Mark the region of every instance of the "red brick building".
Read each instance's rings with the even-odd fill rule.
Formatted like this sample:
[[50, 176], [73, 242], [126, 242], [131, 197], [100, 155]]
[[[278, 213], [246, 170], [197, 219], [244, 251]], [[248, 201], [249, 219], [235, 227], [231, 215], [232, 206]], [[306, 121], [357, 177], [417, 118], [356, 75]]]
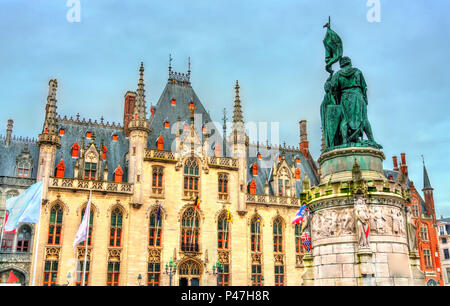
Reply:
[[411, 202], [407, 205], [411, 207], [414, 222], [417, 228], [417, 233], [418, 249], [420, 257], [420, 263], [421, 269], [425, 274], [425, 281], [428, 286], [438, 285], [443, 286], [444, 282], [441, 264], [440, 255], [438, 243], [436, 217], [433, 194], [433, 192], [425, 165], [423, 165], [423, 180], [424, 186], [422, 190], [425, 200], [421, 196], [415, 186], [414, 182], [408, 178], [408, 170], [405, 153], [402, 152], [400, 168], [398, 166], [397, 156], [393, 156], [393, 171], [388, 171], [389, 179], [396, 180], [399, 174], [401, 174], [408, 179], [411, 191]]

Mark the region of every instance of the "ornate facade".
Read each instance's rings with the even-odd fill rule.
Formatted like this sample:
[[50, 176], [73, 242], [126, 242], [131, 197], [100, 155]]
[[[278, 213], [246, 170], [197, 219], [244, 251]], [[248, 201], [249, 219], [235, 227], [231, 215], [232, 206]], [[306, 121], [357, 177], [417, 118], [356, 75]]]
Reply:
[[[263, 145], [250, 143], [244, 131], [244, 119], [238, 85], [236, 81], [231, 129], [228, 133], [225, 121], [222, 135], [191, 87], [190, 72], [183, 74], [169, 70], [168, 82], [156, 105], [148, 109], [144, 81], [144, 68], [141, 64], [137, 90], [125, 93], [123, 124], [89, 120], [59, 115], [56, 110], [57, 80], [50, 81], [42, 133], [25, 148], [18, 148], [16, 157], [31, 152], [30, 183], [42, 180], [44, 185], [37, 259], [35, 276], [37, 285], [81, 285], [82, 270], [86, 268], [88, 285], [167, 285], [219, 285], [301, 285], [303, 269], [302, 259], [304, 253], [298, 229], [290, 224], [309, 188], [317, 183], [317, 165], [309, 153], [305, 121], [301, 123], [301, 150], [293, 147]], [[87, 264], [84, 268], [85, 244], [73, 248], [72, 244], [89, 197], [92, 191], [90, 234], [87, 249]], [[177, 265], [172, 280], [165, 270], [169, 261]], [[31, 271], [29, 266], [25, 271], [27, 283], [31, 283]], [[193, 201], [198, 197], [201, 205], [196, 209]], [[4, 139], [0, 148], [7, 148]], [[12, 158], [0, 164], [11, 163]]]

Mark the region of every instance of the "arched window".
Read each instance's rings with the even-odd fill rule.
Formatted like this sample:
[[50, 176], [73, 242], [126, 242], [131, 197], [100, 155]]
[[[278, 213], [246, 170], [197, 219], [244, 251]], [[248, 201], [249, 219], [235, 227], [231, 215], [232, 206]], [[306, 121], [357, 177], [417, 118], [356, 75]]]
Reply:
[[218, 186], [219, 200], [227, 200], [228, 198], [228, 183], [229, 177], [227, 173], [219, 173], [218, 178]]
[[181, 225], [181, 250], [187, 252], [199, 252], [199, 213], [192, 207], [188, 207], [184, 212], [182, 216]]
[[199, 188], [199, 168], [197, 160], [195, 158], [191, 157], [185, 162], [184, 171], [184, 195], [187, 196], [195, 196], [198, 194]]
[[22, 178], [29, 178], [31, 175], [31, 163], [27, 160], [20, 160], [17, 165], [17, 177]]
[[17, 244], [16, 251], [19, 252], [27, 252], [29, 251], [31, 236], [31, 230], [30, 226], [26, 225], [23, 225], [19, 230], [17, 236]]
[[301, 238], [301, 224], [295, 224], [295, 240], [296, 254], [299, 255], [303, 255], [304, 253], [304, 249]]
[[224, 212], [219, 216], [218, 221], [218, 249], [229, 249], [230, 229], [230, 224], [227, 220], [227, 212]]
[[261, 252], [261, 228], [260, 230], [261, 224], [261, 220], [259, 216], [254, 216], [251, 221], [251, 251], [254, 252]]
[[58, 272], [58, 261], [56, 260], [47, 260], [46, 262], [45, 260], [44, 271], [44, 277], [43, 286], [55, 286]]
[[[88, 242], [88, 246], [90, 246], [92, 245], [92, 241], [93, 225], [93, 221], [94, 213], [91, 206], [90, 214], [89, 225]], [[85, 213], [86, 208], [87, 207], [83, 208], [81, 215], [81, 222]], [[84, 243], [84, 241], [80, 243], [80, 246], [84, 246], [85, 241]]]
[[152, 247], [160, 247], [161, 245], [162, 220], [160, 208], [154, 208], [150, 214], [149, 227], [149, 246]]
[[72, 157], [76, 158], [79, 157], [79, 148], [80, 148], [77, 142], [75, 142], [72, 147]]
[[62, 207], [58, 204], [55, 204], [51, 210], [50, 215], [49, 229], [48, 236], [48, 245], [60, 245], [61, 241], [62, 226], [63, 218], [63, 211]]
[[273, 223], [273, 249], [275, 253], [279, 253], [283, 252], [283, 223], [281, 219], [280, 218], [276, 218]]
[[62, 159], [58, 164], [56, 168], [56, 177], [63, 178], [65, 173], [65, 169], [66, 167]]
[[256, 184], [254, 180], [253, 179], [250, 183], [249, 188], [249, 193], [252, 195], [256, 194]]
[[122, 229], [122, 221], [123, 215], [121, 211], [117, 206], [112, 212], [111, 216], [110, 233], [110, 241], [109, 246], [114, 247], [120, 247], [121, 245]]
[[152, 168], [152, 192], [156, 194], [162, 194], [163, 188], [163, 167], [156, 166]]

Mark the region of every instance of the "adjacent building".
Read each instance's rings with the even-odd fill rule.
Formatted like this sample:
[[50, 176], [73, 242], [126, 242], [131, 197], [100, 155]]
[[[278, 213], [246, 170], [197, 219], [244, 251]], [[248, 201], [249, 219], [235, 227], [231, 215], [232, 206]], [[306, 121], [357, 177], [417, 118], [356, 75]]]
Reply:
[[444, 281], [446, 286], [450, 285], [450, 227], [450, 218], [443, 218], [441, 215], [441, 218], [437, 220], [437, 229], [439, 248]]

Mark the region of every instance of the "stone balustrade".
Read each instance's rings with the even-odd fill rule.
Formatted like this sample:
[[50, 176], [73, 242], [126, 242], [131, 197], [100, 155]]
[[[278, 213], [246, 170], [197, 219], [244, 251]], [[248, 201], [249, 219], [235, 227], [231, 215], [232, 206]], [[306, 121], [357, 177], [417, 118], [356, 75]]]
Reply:
[[215, 156], [209, 158], [209, 166], [212, 167], [227, 168], [232, 169], [236, 169], [238, 168], [238, 164], [237, 159], [230, 158], [224, 157], [215, 157]]
[[145, 151], [144, 159], [147, 160], [154, 160], [165, 161], [176, 162], [175, 154], [171, 151], [159, 150], [150, 149], [146, 148]]
[[133, 192], [133, 184], [123, 182], [119, 183], [106, 181], [100, 181], [88, 180], [69, 178], [58, 178], [54, 177], [50, 179], [50, 183], [49, 188], [56, 188], [75, 190], [89, 190], [96, 191], [117, 193], [132, 194]]
[[300, 198], [290, 197], [279, 196], [263, 195], [255, 195], [247, 194], [246, 201], [247, 203], [260, 204], [270, 205], [281, 206], [288, 206], [299, 207], [301, 202], [300, 203]]

